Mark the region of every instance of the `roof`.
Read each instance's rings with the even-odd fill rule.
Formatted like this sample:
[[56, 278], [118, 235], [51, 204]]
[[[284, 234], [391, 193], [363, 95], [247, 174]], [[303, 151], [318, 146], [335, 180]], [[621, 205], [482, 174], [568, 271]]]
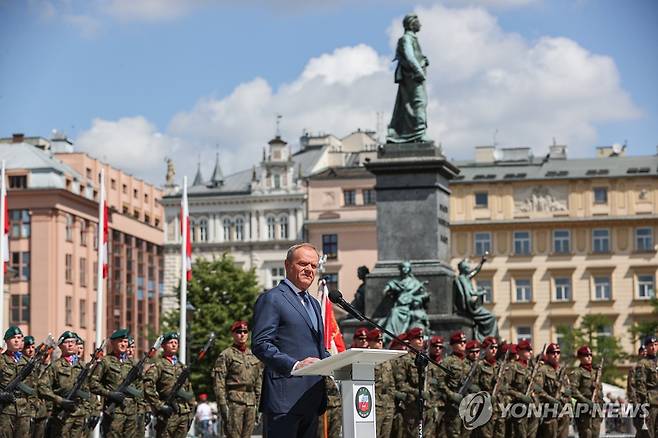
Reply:
[[67, 174], [78, 180], [83, 180], [82, 175], [68, 165], [50, 155], [50, 153], [45, 151], [40, 148], [28, 143], [8, 143], [0, 144], [0, 159], [5, 160], [5, 165], [7, 169], [26, 169], [36, 173], [43, 173], [43, 171], [53, 171], [60, 174]]
[[345, 167], [331, 167], [323, 170], [308, 177], [309, 180], [319, 180], [342, 179], [367, 178], [374, 178], [373, 174], [361, 166], [347, 166]]

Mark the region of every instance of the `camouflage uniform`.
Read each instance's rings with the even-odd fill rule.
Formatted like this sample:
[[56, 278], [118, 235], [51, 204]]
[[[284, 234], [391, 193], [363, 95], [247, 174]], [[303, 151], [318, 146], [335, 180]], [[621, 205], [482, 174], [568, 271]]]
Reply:
[[[504, 402], [502, 394], [504, 389], [500, 383], [497, 391], [496, 400], [492, 399], [492, 406], [493, 410], [491, 419], [487, 423], [476, 429], [472, 433], [472, 437], [485, 438], [504, 438], [505, 434], [505, 420], [501, 415], [499, 403]], [[483, 359], [480, 363], [477, 378], [475, 382], [481, 391], [485, 391], [492, 395], [500, 367], [504, 367], [506, 365], [495, 362], [491, 363]]]
[[[115, 391], [125, 379], [133, 366], [133, 362], [125, 355], [110, 354], [104, 357], [99, 363], [91, 377], [90, 382], [90, 386], [91, 392], [105, 398], [110, 392]], [[117, 405], [112, 415], [106, 415], [106, 411], [109, 401], [105, 400], [103, 411], [103, 419], [101, 427], [104, 436], [115, 438], [123, 438], [137, 436], [137, 413], [138, 409], [137, 402], [128, 395], [122, 403]]]
[[[146, 399], [154, 411], [158, 411], [164, 407], [166, 398], [173, 388], [179, 375], [183, 372], [185, 366], [175, 359], [169, 359], [165, 357], [156, 358], [144, 377], [144, 387]], [[182, 390], [176, 398], [173, 407], [174, 413], [167, 418], [159, 416], [156, 425], [156, 437], [186, 437], [193, 418], [196, 403], [193, 396], [191, 384], [189, 380], [183, 386]]]
[[52, 416], [50, 420], [49, 431], [50, 436], [65, 437], [81, 437], [85, 435], [85, 421], [89, 413], [89, 404], [84, 402], [93, 398], [89, 392], [88, 381], [81, 386], [80, 397], [75, 399], [76, 407], [74, 411], [70, 412], [63, 411], [61, 405], [75, 384], [78, 376], [84, 370], [84, 364], [74, 359], [71, 363], [66, 357], [60, 357], [49, 366], [39, 382], [38, 390], [40, 395], [45, 399], [51, 401], [54, 405]]
[[[569, 380], [572, 393], [572, 397], [577, 401], [574, 409], [574, 413], [581, 412], [575, 419], [576, 426], [579, 434], [579, 438], [587, 438], [598, 437], [602, 420], [600, 416], [592, 418], [592, 408], [594, 404], [592, 400], [596, 370], [595, 369], [589, 370], [582, 366], [579, 366], [569, 372]], [[602, 403], [602, 389], [600, 384], [598, 391], [599, 396], [595, 403]], [[584, 409], [587, 413], [582, 413]]]
[[[30, 403], [32, 405], [33, 413], [32, 438], [45, 438], [46, 428], [48, 419], [52, 410], [52, 403], [41, 396], [41, 394], [37, 391], [34, 396], [29, 397]], [[35, 368], [30, 378], [29, 386], [35, 389], [38, 389], [40, 380], [44, 375], [49, 366], [43, 363], [39, 363]]]
[[[419, 378], [417, 369], [415, 365], [416, 353], [409, 353], [406, 355], [402, 356], [400, 361], [393, 370], [395, 377], [395, 381], [400, 383], [396, 390], [404, 394], [404, 398], [401, 403], [403, 414], [403, 437], [414, 437], [418, 436], [418, 427], [419, 415], [418, 404]], [[424, 392], [425, 392], [424, 398], [429, 400], [428, 380], [426, 375]], [[424, 425], [427, 419], [425, 414]], [[423, 411], [427, 414], [426, 410]]]
[[559, 370], [548, 363], [541, 364], [534, 381], [537, 390], [535, 393], [540, 403], [544, 406], [548, 405], [552, 411], [543, 411], [543, 416], [540, 424], [538, 428], [538, 437], [543, 438], [557, 438], [558, 434], [559, 422], [558, 416], [563, 408], [562, 397], [560, 386], [561, 379], [565, 379], [564, 372]]
[[375, 368], [375, 404], [376, 420], [377, 438], [389, 438], [391, 435], [393, 420], [395, 413], [395, 381], [393, 373], [392, 362], [389, 361], [378, 364]]
[[451, 373], [449, 374], [439, 368], [437, 381], [438, 391], [446, 395], [446, 408], [444, 420], [446, 436], [453, 438], [462, 437], [466, 432], [463, 426], [463, 422], [459, 415], [459, 407], [462, 397], [458, 392], [463, 381], [469, 373], [470, 369], [468, 362], [454, 353], [443, 360], [442, 365], [446, 367]]
[[395, 383], [395, 391], [394, 395], [395, 405], [395, 412], [392, 423], [391, 430], [392, 428], [391, 437], [394, 438], [402, 438], [404, 427], [403, 421], [404, 423], [403, 405], [407, 396], [406, 392], [401, 391], [406, 383], [402, 380], [404, 376], [402, 373], [393, 372], [403, 366], [405, 359], [409, 354], [406, 355], [396, 358], [390, 361], [392, 369], [393, 379]]
[[[135, 401], [137, 408], [136, 428], [139, 436], [144, 436], [145, 430], [146, 416], [150, 409], [144, 395], [144, 376], [150, 367], [148, 359], [146, 360], [142, 374], [133, 382], [133, 386], [139, 391], [139, 395], [135, 397]], [[139, 361], [139, 360], [135, 358], [131, 358], [134, 367]]]
[[[637, 362], [637, 363], [629, 368], [627, 375], [627, 385], [626, 389], [627, 401], [630, 405], [635, 406], [639, 406], [640, 402], [636, 392], [636, 374], [640, 363], [643, 357], [639, 356]], [[639, 437], [643, 435], [642, 427], [644, 424], [644, 420], [641, 415], [637, 415], [632, 419], [633, 425], [636, 430], [636, 436]]]
[[231, 346], [220, 353], [216, 361], [212, 372], [218, 409], [222, 417], [223, 426], [227, 436], [239, 438], [250, 437], [254, 429], [260, 397], [263, 369], [262, 365], [248, 347], [244, 352], [235, 346]]
[[[510, 362], [506, 367], [504, 374], [504, 381], [506, 385], [506, 393], [509, 402], [517, 404], [525, 404], [529, 409], [532, 402], [531, 398], [525, 395], [525, 393], [530, 383], [531, 368], [526, 364], [520, 361]], [[523, 418], [512, 418], [511, 416], [506, 419], [506, 436], [513, 438], [526, 438], [528, 436], [528, 425], [527, 416]]]
[[342, 418], [342, 402], [341, 395], [338, 389], [337, 383], [330, 377], [325, 377], [325, 386], [327, 394], [327, 408], [325, 414], [319, 417], [319, 421], [317, 433], [318, 438], [325, 438], [324, 428], [325, 429], [324, 421], [327, 420], [327, 438], [340, 438], [341, 434]]
[[649, 404], [649, 410], [647, 418], [642, 420], [641, 424], [646, 423], [647, 430], [642, 430], [642, 435], [651, 438], [658, 438], [658, 361], [656, 356], [648, 356], [641, 359], [636, 369], [635, 376], [635, 383], [636, 397], [639, 404]]
[[[28, 437], [30, 435], [31, 419], [32, 410], [27, 395], [17, 390], [14, 394], [16, 399], [14, 403], [6, 404], [0, 404], [0, 438]], [[25, 356], [21, 356], [18, 360], [15, 360], [13, 355], [8, 351], [0, 355], [0, 388], [4, 388], [28, 362]]]

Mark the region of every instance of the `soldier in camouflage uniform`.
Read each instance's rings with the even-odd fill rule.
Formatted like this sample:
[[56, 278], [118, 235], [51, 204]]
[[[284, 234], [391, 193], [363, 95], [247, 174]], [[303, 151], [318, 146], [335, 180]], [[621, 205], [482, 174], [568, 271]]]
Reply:
[[369, 348], [369, 344], [367, 336], [368, 334], [368, 328], [363, 326], [356, 328], [350, 348], [365, 348], [365, 349]]
[[646, 351], [646, 357], [640, 360], [635, 373], [635, 390], [638, 403], [648, 405], [648, 416], [642, 420], [642, 425], [646, 425], [646, 429], [640, 428], [642, 436], [650, 438], [658, 438], [658, 360], [656, 356], [658, 348], [658, 340], [654, 335], [645, 337], [644, 344]]
[[[85, 425], [88, 431], [94, 430], [100, 419], [100, 409], [101, 407], [97, 396], [90, 394], [90, 398], [82, 400], [87, 410], [87, 417]], [[82, 366], [86, 366], [86, 363], [84, 355], [85, 351], [85, 341], [80, 336], [76, 334], [77, 338], [78, 352], [79, 361]], [[92, 365], [92, 371], [94, 366]]]
[[595, 404], [603, 404], [601, 384], [599, 382], [598, 395], [597, 400], [593, 400], [593, 396], [595, 389], [595, 380], [596, 368], [592, 368], [592, 354], [591, 349], [587, 346], [583, 346], [577, 350], [577, 356], [580, 362], [580, 366], [574, 369], [569, 372], [569, 380], [572, 393], [572, 397], [577, 401], [574, 410], [576, 427], [580, 438], [587, 438], [598, 437], [602, 420], [601, 416], [597, 411]]
[[[647, 356], [646, 348], [642, 342], [638, 351], [637, 363], [629, 368], [627, 376], [627, 384], [626, 389], [627, 401], [630, 405], [635, 406], [639, 405], [639, 401], [637, 397], [635, 383], [635, 374], [641, 360]], [[636, 429], [636, 436], [641, 436], [641, 429], [644, 422], [639, 414], [632, 419], [634, 428]]]
[[[401, 438], [403, 433], [403, 403], [406, 398], [406, 394], [400, 390], [405, 382], [398, 381], [399, 373], [393, 373], [395, 384], [395, 393], [394, 397], [396, 406], [393, 420], [391, 436], [393, 438]], [[393, 350], [407, 350], [407, 332], [398, 335], [398, 338], [404, 343], [401, 343], [394, 339], [390, 343], [389, 348]], [[405, 355], [392, 360], [391, 363], [392, 370], [397, 369], [407, 359], [404, 359]]]
[[[483, 340], [482, 347], [485, 351], [485, 358], [480, 362], [477, 379], [475, 381], [478, 388], [491, 394], [496, 384], [498, 374], [500, 367], [504, 367], [506, 364], [497, 363], [496, 357], [498, 352], [498, 340], [494, 337], [487, 337]], [[499, 404], [505, 400], [501, 396], [502, 389], [499, 382], [496, 398], [492, 400], [493, 410], [491, 419], [485, 424], [472, 431], [472, 436], [478, 438], [504, 438], [505, 434], [505, 420], [502, 416]]]
[[89, 414], [88, 405], [83, 401], [92, 397], [89, 392], [88, 381], [83, 384], [79, 393], [79, 398], [67, 398], [79, 375], [84, 370], [84, 364], [79, 360], [78, 353], [79, 352], [77, 335], [70, 331], [64, 331], [57, 341], [62, 355], [50, 365], [39, 381], [38, 391], [43, 398], [53, 403], [54, 407], [48, 426], [48, 437], [84, 437], [86, 419]]
[[[143, 393], [144, 389], [143, 380], [145, 374], [150, 366], [150, 364], [145, 364], [142, 376], [139, 377], [132, 383], [139, 392], [135, 399], [138, 408], [137, 415], [137, 429], [139, 436], [143, 436], [147, 425], [146, 416], [149, 415], [149, 408]], [[139, 361], [135, 354], [136, 352], [135, 340], [133, 336], [129, 336], [128, 341], [128, 348], [127, 353], [130, 360], [135, 366]]]
[[[34, 394], [28, 397], [31, 409], [31, 415], [33, 419], [32, 428], [32, 438], [41, 438], [45, 437], [46, 428], [46, 424], [49, 414], [45, 401], [39, 395], [37, 391]], [[39, 379], [43, 374], [47, 366], [44, 362], [40, 362], [33, 371], [31, 375], [26, 379], [26, 383], [33, 389], [37, 390]], [[36, 354], [36, 346], [34, 336], [25, 336], [24, 339], [23, 354], [28, 361]]]
[[[391, 361], [386, 361], [375, 366], [375, 397], [376, 429], [378, 438], [389, 438], [391, 434], [393, 418], [395, 414], [395, 382], [392, 368]], [[367, 337], [370, 349], [383, 349], [383, 337], [382, 332], [376, 328], [368, 332]]]
[[[0, 438], [28, 437], [30, 433], [31, 421], [30, 415], [32, 411], [27, 394], [23, 391], [17, 391], [13, 394], [5, 391], [0, 391]], [[6, 344], [6, 350], [0, 357], [0, 388], [4, 388], [28, 362], [22, 353], [24, 338], [22, 331], [17, 326], [12, 326], [4, 333], [4, 340]], [[28, 382], [23, 382], [26, 386]]]
[[233, 345], [221, 352], [216, 361], [212, 372], [218, 409], [221, 416], [222, 424], [226, 436], [240, 438], [250, 437], [254, 429], [260, 397], [263, 369], [262, 365], [248, 347], [248, 326], [246, 321], [235, 321], [231, 327]]
[[560, 367], [560, 349], [559, 345], [555, 343], [551, 343], [546, 348], [544, 360], [539, 369], [534, 380], [535, 390], [535, 394], [542, 406], [542, 420], [538, 428], [538, 437], [545, 438], [558, 438], [559, 423], [560, 419], [558, 417], [564, 406], [564, 397], [562, 389], [564, 386], [564, 380], [568, 378]]
[[[445, 398], [445, 394], [438, 392], [438, 375], [439, 369], [435, 364], [430, 364], [427, 368], [427, 378], [429, 394], [429, 398], [427, 402], [428, 418], [428, 423], [424, 430], [427, 437], [445, 436], [445, 429], [443, 420], [446, 405]], [[429, 341], [428, 354], [431, 360], [439, 363], [443, 362], [444, 340], [442, 336], [432, 336]]]
[[[523, 339], [516, 345], [516, 349], [518, 356], [518, 360], [512, 362], [506, 367], [504, 381], [506, 384], [506, 393], [510, 402], [516, 404], [524, 404], [529, 409], [533, 401], [532, 397], [526, 395], [526, 391], [530, 383], [530, 379], [532, 370], [529, 364], [532, 354], [532, 347], [529, 341]], [[527, 416], [520, 418], [512, 418], [511, 416], [506, 419], [506, 435], [512, 438], [528, 438], [528, 420]]]
[[145, 396], [153, 411], [157, 412], [156, 436], [160, 438], [182, 438], [186, 437], [193, 418], [196, 404], [189, 379], [177, 394], [172, 406], [167, 405], [165, 401], [175, 385], [177, 379], [184, 369], [184, 365], [177, 359], [179, 333], [169, 332], [164, 335], [162, 344], [163, 354], [155, 360], [145, 375], [144, 382]]
[[[90, 379], [90, 386], [91, 392], [102, 397], [104, 401], [103, 412], [103, 419], [101, 425], [101, 431], [105, 437], [122, 438], [137, 436], [137, 404], [134, 398], [137, 389], [132, 390], [130, 394], [126, 394], [117, 390], [134, 365], [127, 355], [129, 333], [128, 329], [117, 329], [110, 337], [111, 352], [100, 361]], [[112, 402], [117, 406], [111, 415], [106, 409]]]
[[469, 367], [465, 360], [465, 352], [466, 338], [463, 332], [458, 331], [451, 334], [450, 339], [450, 344], [452, 351], [451, 355], [445, 358], [442, 363], [450, 372], [449, 374], [442, 370], [438, 370], [438, 376], [437, 383], [439, 392], [445, 394], [446, 398], [446, 411], [444, 416], [444, 420], [446, 436], [453, 438], [461, 438], [466, 432], [464, 428], [462, 420], [459, 415], [459, 405], [464, 397], [458, 392], [463, 381], [466, 377], [469, 371]]

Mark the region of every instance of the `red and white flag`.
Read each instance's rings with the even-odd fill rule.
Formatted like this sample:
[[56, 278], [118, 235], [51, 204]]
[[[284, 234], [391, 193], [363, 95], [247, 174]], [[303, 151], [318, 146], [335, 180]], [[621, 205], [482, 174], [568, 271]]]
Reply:
[[102, 267], [102, 276], [104, 279], [108, 277], [108, 223], [109, 216], [107, 200], [103, 202], [103, 219], [102, 242], [102, 254], [101, 256], [103, 264]]
[[332, 354], [336, 354], [346, 350], [343, 337], [334, 315], [332, 302], [328, 299], [328, 293], [329, 293], [325, 278], [319, 281], [320, 288], [319, 293], [319, 299], [321, 307], [322, 318], [324, 326], [324, 340], [325, 348]]
[[5, 163], [3, 159], [2, 163], [1, 178], [2, 179], [0, 193], [0, 202], [3, 215], [3, 226], [1, 248], [1, 257], [3, 264], [3, 272], [7, 271], [9, 259], [9, 231], [10, 227], [8, 209], [5, 176]]
[[189, 282], [192, 278], [192, 249], [190, 235], [190, 223], [188, 203], [187, 192], [187, 187], [184, 183], [183, 194], [181, 204], [181, 215], [180, 219], [182, 235], [182, 244], [184, 245], [185, 249], [183, 253], [183, 263], [185, 267], [186, 275], [186, 280]]

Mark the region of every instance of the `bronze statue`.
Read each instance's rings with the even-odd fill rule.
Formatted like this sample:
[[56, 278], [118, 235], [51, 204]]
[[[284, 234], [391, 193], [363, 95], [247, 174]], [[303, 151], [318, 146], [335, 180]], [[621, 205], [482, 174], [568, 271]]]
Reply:
[[354, 299], [351, 303], [359, 312], [364, 313], [365, 309], [365, 302], [366, 280], [366, 276], [370, 273], [369, 269], [365, 266], [360, 266], [357, 270], [357, 276], [362, 282], [356, 291]]
[[428, 58], [423, 55], [416, 34], [422, 29], [417, 14], [409, 14], [403, 18], [404, 35], [398, 40], [395, 58], [398, 62], [393, 80], [399, 85], [391, 121], [388, 127], [387, 143], [403, 143], [426, 142], [430, 140], [426, 137], [427, 124], [426, 109], [428, 101], [426, 87], [426, 69], [429, 64]]
[[483, 298], [485, 291], [474, 286], [472, 280], [480, 271], [487, 258], [485, 254], [481, 259], [480, 263], [472, 270], [467, 260], [462, 260], [458, 265], [459, 274], [454, 281], [453, 291], [454, 297], [454, 306], [458, 314], [472, 319], [475, 325], [474, 332], [474, 338], [481, 341], [488, 336], [498, 337], [498, 330], [496, 317], [489, 311], [483, 307]]
[[[425, 309], [429, 299], [429, 295], [424, 284], [415, 277], [412, 273], [412, 267], [410, 261], [405, 261], [399, 264], [400, 278], [390, 280], [386, 285], [383, 293], [395, 302], [389, 314], [384, 320], [382, 324], [387, 330], [395, 334], [400, 334], [414, 327], [421, 327], [425, 330], [429, 330], [429, 320]], [[385, 343], [391, 340], [385, 335]]]
[[174, 164], [172, 159], [167, 157], [165, 161], [167, 165], [166, 180], [166, 186], [172, 186], [175, 184], [174, 181], [175, 173]]

